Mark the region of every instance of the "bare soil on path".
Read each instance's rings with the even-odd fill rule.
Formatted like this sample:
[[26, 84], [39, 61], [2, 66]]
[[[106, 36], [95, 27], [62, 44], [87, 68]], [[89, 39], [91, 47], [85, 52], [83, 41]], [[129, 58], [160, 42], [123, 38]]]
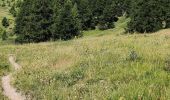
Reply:
[[[12, 73], [9, 74], [9, 75], [2, 77], [2, 82], [3, 94], [9, 98], [11, 100], [25, 100], [27, 99], [23, 96], [22, 95], [20, 92], [17, 92], [17, 88], [16, 90], [13, 86], [11, 86]], [[16, 61], [15, 57], [12, 55], [9, 56], [9, 61], [11, 65], [15, 70], [16, 71], [17, 71], [22, 67], [20, 65], [16, 63]]]

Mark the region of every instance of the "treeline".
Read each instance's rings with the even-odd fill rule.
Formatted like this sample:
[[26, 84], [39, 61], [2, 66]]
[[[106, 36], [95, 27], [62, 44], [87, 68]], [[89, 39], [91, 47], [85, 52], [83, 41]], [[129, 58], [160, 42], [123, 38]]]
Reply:
[[132, 33], [135, 32], [145, 33], [146, 32], [154, 32], [159, 30], [163, 28], [170, 28], [170, 0], [134, 0], [131, 4], [132, 6], [130, 16], [131, 20], [129, 24], [128, 25], [127, 31]]
[[[68, 40], [82, 35], [81, 32], [83, 30], [95, 29], [97, 27], [100, 29], [104, 30], [105, 29], [114, 28], [114, 22], [118, 20], [118, 18], [117, 17], [122, 15], [127, 9], [126, 5], [116, 4], [121, 1], [117, 0], [115, 0], [115, 2], [112, 1], [114, 0], [24, 0], [21, 5], [19, 12], [16, 18], [16, 21], [15, 32], [18, 36], [19, 37], [15, 40], [18, 42], [37, 42], [62, 39], [60, 40]], [[122, 9], [114, 9], [118, 7]], [[122, 4], [125, 0], [121, 0], [123, 1]]]
[[103, 30], [107, 29], [114, 28], [114, 24], [120, 16], [124, 15], [131, 18], [131, 20], [128, 25], [126, 29], [127, 32], [138, 32], [142, 33], [147, 32], [153, 32], [163, 28], [167, 28], [170, 27], [170, 1], [168, 0], [112, 0], [25, 0], [20, 4], [20, 8], [17, 15], [16, 19], [15, 32], [18, 36], [16, 40], [18, 42], [24, 43], [31, 42], [39, 42], [53, 40], [68, 40], [77, 37], [82, 36], [81, 31], [84, 30], [89, 30], [97, 28]]

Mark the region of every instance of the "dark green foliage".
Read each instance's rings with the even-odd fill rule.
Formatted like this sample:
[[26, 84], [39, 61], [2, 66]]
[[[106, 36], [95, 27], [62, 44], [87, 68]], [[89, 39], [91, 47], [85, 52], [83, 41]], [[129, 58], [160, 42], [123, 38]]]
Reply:
[[29, 0], [25, 0], [22, 4], [20, 10], [20, 11], [16, 19], [15, 33], [19, 36], [18, 37], [16, 40], [16, 42], [39, 42], [53, 40], [61, 39], [64, 40], [68, 40], [80, 35], [80, 21], [78, 17], [79, 16], [78, 13], [77, 6], [76, 4], [73, 6], [71, 1], [67, 0], [64, 2], [57, 0], [59, 1], [47, 0], [33, 0], [35, 1]]
[[[133, 32], [138, 32], [142, 33], [149, 32], [154, 32], [159, 30], [163, 28], [163, 24], [162, 24], [164, 20], [166, 23], [166, 27], [170, 26], [168, 24], [169, 17], [170, 19], [168, 12], [169, 14], [169, 7], [170, 2], [167, 0], [136, 0], [135, 4], [134, 2], [133, 5], [133, 9], [131, 11], [131, 20], [129, 24], [128, 25], [128, 30], [126, 31]], [[165, 6], [166, 5], [168, 6]]]
[[90, 28], [90, 29], [94, 29], [95, 26], [93, 22], [92, 17], [93, 16], [92, 13], [91, 9], [90, 9], [88, 0], [78, 0], [80, 1], [76, 4], [78, 4], [78, 8], [79, 18], [80, 18], [83, 30], [86, 30]]
[[106, 2], [106, 5], [103, 11], [103, 12], [102, 16], [100, 16], [99, 20], [100, 18], [99, 23], [99, 29], [102, 30], [113, 28], [114, 28], [114, 21], [115, 23], [118, 19], [119, 18], [115, 17], [116, 15], [115, 10], [114, 6], [115, 7], [113, 3], [113, 1], [109, 1], [109, 0]]
[[125, 14], [129, 14], [131, 10], [131, 8], [132, 4], [131, 6], [132, 1], [135, 1], [133, 0], [111, 0], [112, 2], [112, 10], [116, 16], [121, 16]]
[[[22, 5], [22, 0], [17, 0], [16, 5], [16, 7], [21, 7]], [[15, 2], [14, 5], [15, 7]]]
[[[18, 35], [18, 37], [16, 41], [18, 42], [22, 41], [23, 42], [39, 42], [46, 41], [50, 40], [52, 32], [51, 34], [51, 30], [52, 22], [53, 11], [51, 7], [51, 1], [49, 0], [35, 0], [33, 1], [29, 0], [25, 0], [21, 6], [21, 8], [19, 14], [16, 19], [15, 33], [19, 34]], [[31, 9], [28, 9], [29, 8]]]
[[[33, 38], [30, 40], [33, 40], [35, 42], [47, 41], [50, 40], [51, 34], [52, 34], [50, 29], [52, 24], [52, 21], [53, 11], [51, 7], [51, 0], [35, 0], [34, 2], [33, 9], [31, 13], [31, 19], [34, 23], [30, 25], [33, 28], [30, 34], [30, 36]], [[29, 41], [31, 42], [33, 41]]]
[[[125, 15], [126, 17], [130, 17], [131, 20], [126, 29], [129, 32], [138, 32], [142, 33], [149, 32], [154, 32], [160, 29], [165, 28], [170, 28], [170, 1], [168, 0], [111, 0], [27, 0], [21, 1], [23, 0], [18, 0], [16, 5], [14, 3], [10, 10], [10, 11], [14, 16], [17, 15], [16, 20], [15, 32], [18, 36], [16, 41], [25, 42], [38, 42], [61, 39], [62, 40], [68, 40], [81, 35], [81, 30], [95, 29], [97, 25], [100, 30], [104, 30], [114, 28], [114, 24], [120, 16]], [[18, 6], [20, 9], [15, 10]]]
[[68, 40], [80, 35], [80, 22], [78, 18], [78, 12], [76, 3], [73, 7], [72, 4], [73, 3], [69, 0], [66, 0], [64, 6], [59, 10], [58, 15], [56, 18], [55, 23], [53, 27], [54, 32], [53, 33], [53, 38], [56, 39]]
[[[21, 4], [21, 1], [19, 0], [17, 4], [19, 4], [20, 10], [19, 8], [19, 12], [17, 15], [16, 21], [15, 32], [18, 36], [19, 37], [15, 40], [21, 42], [21, 41], [26, 42], [38, 42], [61, 39], [62, 40], [68, 40], [78, 36], [81, 36], [81, 30], [95, 29], [96, 26], [99, 25], [99, 29], [103, 30], [107, 29], [114, 28], [114, 22], [118, 20], [117, 16], [118, 16], [115, 9], [116, 5], [120, 5], [118, 2], [118, 4], [112, 1], [114, 0], [92, 0], [94, 1], [86, 0], [37, 0], [31, 1], [33, 0], [24, 0]], [[16, 12], [15, 5], [12, 6], [10, 12], [16, 15]], [[125, 9], [121, 11], [126, 13]], [[121, 10], [124, 7], [120, 7]]]
[[6, 29], [9, 25], [9, 21], [5, 16], [2, 21], [2, 27], [3, 25]]
[[161, 18], [164, 22], [165, 20], [166, 26], [165, 28], [170, 28], [170, 1], [168, 0], [162, 0], [162, 5], [161, 3], [162, 7], [162, 18]]
[[14, 4], [10, 9], [9, 11], [15, 18], [17, 13], [16, 10]]
[[[24, 1], [21, 6], [18, 16], [17, 15], [16, 19], [15, 23], [16, 21], [15, 32], [17, 34], [23, 34], [25, 32], [30, 30], [30, 27], [28, 27], [28, 24], [32, 23], [31, 22], [30, 14], [32, 9], [31, 10], [32, 5], [30, 4], [33, 3], [29, 0], [24, 0]], [[31, 9], [26, 9], [29, 8]], [[31, 23], [28, 23], [29, 22]]]

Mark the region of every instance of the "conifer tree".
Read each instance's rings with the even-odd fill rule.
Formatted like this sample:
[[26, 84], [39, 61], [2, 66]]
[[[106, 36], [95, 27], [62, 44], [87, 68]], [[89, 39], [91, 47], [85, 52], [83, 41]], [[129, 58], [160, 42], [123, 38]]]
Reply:
[[[121, 16], [126, 13], [127, 14], [131, 13], [130, 12], [131, 6], [134, 6], [130, 4], [133, 3], [131, 2], [135, 0], [111, 0], [112, 2], [112, 7], [115, 8], [111, 10], [113, 10], [115, 15], [117, 16]], [[138, 1], [139, 1], [140, 0], [138, 0]]]
[[16, 22], [15, 31], [18, 35], [17, 41], [20, 42], [37, 42], [46, 41], [50, 40], [51, 36], [51, 29], [53, 13], [53, 10], [51, 6], [51, 0], [33, 0], [35, 1], [29, 0], [24, 0], [24, 1], [21, 6], [21, 8], [19, 14], [16, 19]]
[[107, 29], [114, 28], [114, 24], [120, 16], [125, 15], [131, 19], [130, 23], [128, 25], [128, 31], [131, 32], [135, 32], [135, 31], [143, 33], [146, 32], [153, 32], [163, 28], [163, 21], [165, 24], [164, 28], [170, 28], [170, 9], [169, 0], [22, 0], [18, 0], [18, 4], [19, 10], [15, 8], [17, 5], [12, 6], [10, 12], [17, 15], [16, 20], [15, 32], [18, 36], [17, 41], [24, 42], [35, 42], [48, 41], [52, 39], [55, 40], [61, 39], [64, 40], [68, 40], [80, 35], [81, 35], [81, 30], [94, 29], [98, 25], [101, 30]]
[[165, 28], [170, 28], [170, 1], [168, 0], [161, 0], [161, 2], [162, 14], [161, 18], [165, 23]]
[[80, 20], [81, 18], [82, 29], [85, 30], [89, 29], [90, 27], [90, 29], [94, 29], [95, 26], [92, 19], [92, 12], [90, 8], [89, 9], [89, 4], [88, 0], [79, 0], [78, 8], [79, 18]]
[[114, 5], [112, 0], [106, 0], [106, 4], [104, 9], [103, 12], [102, 16], [100, 18], [99, 25], [100, 25], [99, 29], [103, 30], [104, 29], [114, 28], [114, 21], [115, 23], [118, 19], [116, 16], [116, 12], [114, 11], [115, 9], [115, 5]]
[[62, 7], [62, 5], [65, 3], [61, 0], [54, 0], [53, 3], [53, 12], [54, 10], [53, 19], [54, 23], [52, 25], [52, 35], [51, 36], [53, 40], [55, 40], [60, 39], [61, 35], [61, 34], [58, 33], [58, 27], [57, 29], [59, 20], [59, 14], [61, 13], [59, 13]]
[[136, 4], [133, 5], [134, 7], [130, 17], [131, 17], [131, 20], [128, 26], [128, 31], [130, 32], [134, 32], [136, 31], [141, 33], [148, 32], [153, 32], [158, 30], [162, 28], [162, 23], [161, 18], [160, 20], [162, 14], [160, 3], [159, 1], [151, 0], [147, 1], [149, 0], [136, 0]]
[[2, 24], [6, 29], [9, 25], [9, 21], [5, 16], [2, 21]]
[[51, 0], [36, 0], [34, 1], [33, 10], [31, 14], [32, 18], [32, 19], [34, 23], [34, 30], [30, 34], [34, 42], [37, 42], [46, 41], [50, 40], [51, 36], [52, 32], [51, 34], [51, 29], [53, 21], [52, 18], [53, 20], [53, 10], [51, 6]]
[[71, 14], [73, 22], [74, 28], [73, 26], [73, 31], [72, 35], [74, 35], [71, 37], [83, 35], [80, 33], [80, 31], [82, 27], [81, 25], [82, 25], [80, 22], [79, 15], [78, 11], [77, 4], [75, 3], [71, 11]]
[[32, 1], [30, 0], [24, 0], [21, 5], [20, 9], [15, 21], [16, 25], [15, 26], [15, 33], [20, 35], [24, 35], [24, 33], [26, 33], [30, 31], [31, 29], [29, 28], [31, 28], [29, 24], [31, 23], [31, 17], [32, 5]]
[[55, 20], [55, 25], [53, 27], [54, 31], [53, 35], [54, 39], [58, 39], [67, 40], [74, 38], [76, 36], [80, 35], [80, 23], [78, 17], [78, 13], [76, 4], [75, 3], [74, 8], [71, 1], [70, 0], [66, 0], [63, 7], [59, 10], [57, 18]]
[[16, 10], [14, 4], [10, 9], [9, 11], [15, 18], [17, 13]]

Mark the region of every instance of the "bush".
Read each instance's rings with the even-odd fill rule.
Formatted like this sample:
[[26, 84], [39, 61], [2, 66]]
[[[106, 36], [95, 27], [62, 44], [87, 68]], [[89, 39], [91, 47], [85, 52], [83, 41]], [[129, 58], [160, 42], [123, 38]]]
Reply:
[[2, 36], [2, 40], [6, 40], [8, 38], [7, 33], [6, 31], [3, 31]]
[[6, 29], [9, 25], [9, 21], [5, 16], [2, 21], [2, 24]]
[[170, 28], [170, 18], [166, 23], [166, 28]]
[[131, 51], [130, 52], [128, 58], [128, 60], [132, 61], [136, 61], [139, 57], [137, 53], [135, 53], [137, 52], [133, 50]]
[[98, 27], [99, 30], [104, 30], [108, 29], [107, 25], [105, 24], [99, 24]]

